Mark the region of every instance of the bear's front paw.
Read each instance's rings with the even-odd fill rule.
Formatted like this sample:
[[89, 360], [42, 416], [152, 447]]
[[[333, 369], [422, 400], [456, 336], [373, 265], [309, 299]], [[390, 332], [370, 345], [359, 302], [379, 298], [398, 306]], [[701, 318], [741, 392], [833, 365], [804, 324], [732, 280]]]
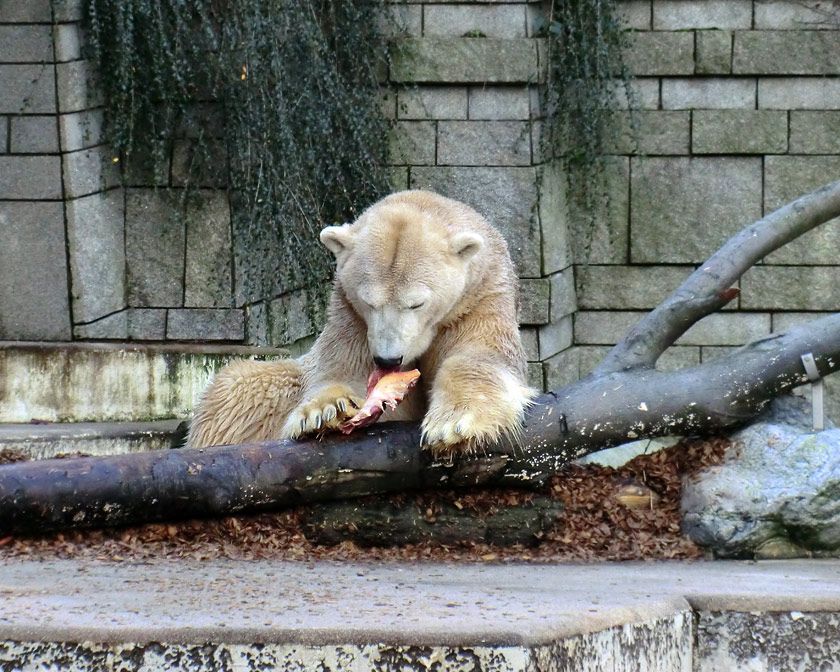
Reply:
[[474, 451], [479, 447], [492, 442], [499, 437], [498, 427], [495, 422], [482, 420], [477, 414], [470, 412], [459, 412], [452, 409], [449, 413], [430, 410], [423, 419], [422, 426], [422, 442], [432, 453], [436, 460], [450, 460], [456, 455]]
[[296, 439], [308, 434], [329, 430], [338, 429], [344, 421], [354, 416], [359, 408], [363, 405], [364, 400], [354, 394], [348, 386], [339, 383], [324, 388], [299, 405], [289, 416], [286, 422], [282, 433], [284, 438]]

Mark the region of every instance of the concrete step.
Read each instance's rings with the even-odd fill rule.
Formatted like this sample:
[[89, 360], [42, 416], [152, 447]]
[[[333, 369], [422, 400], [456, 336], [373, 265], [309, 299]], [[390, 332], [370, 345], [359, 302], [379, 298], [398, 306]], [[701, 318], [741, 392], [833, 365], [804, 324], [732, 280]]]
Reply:
[[840, 562], [830, 561], [604, 563], [589, 565], [382, 563], [377, 564], [215, 560], [161, 558], [139, 562], [81, 559], [5, 558], [0, 553], [0, 670], [125, 670], [179, 670], [186, 672], [281, 670], [330, 670], [334, 672], [466, 672], [470, 670], [588, 672], [695, 672], [811, 670], [840, 670]]
[[277, 359], [287, 355], [283, 350], [230, 345], [162, 344], [0, 342], [0, 423], [27, 423], [34, 419], [55, 422], [125, 422], [163, 420], [187, 416], [213, 373], [236, 358]]
[[0, 450], [6, 449], [21, 452], [33, 459], [46, 459], [68, 454], [81, 453], [98, 456], [122, 454], [170, 448], [176, 431], [181, 421], [176, 419], [149, 422], [55, 423], [44, 424], [0, 423]]

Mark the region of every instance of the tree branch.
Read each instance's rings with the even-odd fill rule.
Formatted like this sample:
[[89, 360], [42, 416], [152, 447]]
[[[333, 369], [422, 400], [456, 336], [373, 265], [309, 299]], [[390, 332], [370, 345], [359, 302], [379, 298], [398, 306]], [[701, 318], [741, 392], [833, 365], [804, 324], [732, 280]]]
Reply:
[[821, 188], [788, 204], [749, 226], [732, 238], [693, 273], [662, 303], [642, 319], [606, 356], [592, 373], [597, 376], [623, 370], [653, 367], [660, 356], [669, 347], [697, 321], [721, 308], [738, 294], [738, 290], [730, 287], [747, 270], [763, 257], [819, 225], [840, 215], [840, 180]]
[[718, 431], [752, 418], [771, 398], [807, 381], [799, 356], [812, 351], [822, 376], [840, 368], [840, 317], [839, 313], [746, 346], [720, 360], [673, 372], [642, 369], [592, 377], [538, 398], [527, 415], [521, 442], [494, 445], [483, 455], [463, 458], [450, 465], [432, 462], [428, 453], [419, 449], [420, 429], [416, 422], [375, 425], [349, 437], [334, 435], [300, 442], [274, 441], [238, 446], [160, 451], [108, 457], [34, 461], [0, 466], [0, 535], [70, 527], [103, 526], [281, 508], [303, 503], [422, 488], [501, 484], [535, 484], [580, 455], [635, 439], [673, 434], [703, 434]]

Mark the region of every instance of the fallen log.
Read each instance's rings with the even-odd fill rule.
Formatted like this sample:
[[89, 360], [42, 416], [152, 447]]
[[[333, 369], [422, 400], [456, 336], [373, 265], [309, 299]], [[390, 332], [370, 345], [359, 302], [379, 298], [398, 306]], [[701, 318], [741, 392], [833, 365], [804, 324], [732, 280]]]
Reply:
[[269, 441], [250, 445], [164, 451], [100, 458], [79, 458], [0, 465], [0, 536], [75, 526], [104, 526], [272, 509], [304, 503], [423, 488], [539, 484], [569, 461], [585, 454], [632, 440], [668, 435], [701, 435], [715, 433], [751, 419], [773, 398], [809, 381], [800, 357], [811, 352], [821, 377], [840, 369], [840, 314], [832, 315], [747, 345], [719, 360], [671, 372], [653, 369], [656, 359], [691, 325], [738, 295], [729, 285], [760, 258], [821, 223], [840, 215], [840, 182], [835, 182], [790, 204], [745, 229], [702, 265], [662, 304], [639, 323], [588, 377], [538, 398], [527, 414], [522, 433], [513, 444], [508, 439], [488, 448], [484, 455], [465, 456], [450, 464], [435, 463], [420, 447], [420, 427], [410, 422], [368, 427], [349, 437], [334, 435], [303, 441]]

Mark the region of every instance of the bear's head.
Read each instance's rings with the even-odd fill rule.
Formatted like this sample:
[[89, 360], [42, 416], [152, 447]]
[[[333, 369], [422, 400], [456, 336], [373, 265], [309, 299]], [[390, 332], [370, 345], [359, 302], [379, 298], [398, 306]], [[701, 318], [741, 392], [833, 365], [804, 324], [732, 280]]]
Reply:
[[446, 208], [430, 208], [409, 200], [395, 200], [391, 197], [371, 207], [353, 224], [327, 227], [320, 234], [321, 241], [334, 255], [337, 261], [336, 277], [348, 300], [367, 325], [368, 347], [377, 366], [384, 369], [393, 369], [416, 360], [428, 349], [438, 332], [438, 328], [456, 313], [467, 288], [476, 279], [484, 239], [478, 232], [470, 230], [463, 218], [452, 218]]

